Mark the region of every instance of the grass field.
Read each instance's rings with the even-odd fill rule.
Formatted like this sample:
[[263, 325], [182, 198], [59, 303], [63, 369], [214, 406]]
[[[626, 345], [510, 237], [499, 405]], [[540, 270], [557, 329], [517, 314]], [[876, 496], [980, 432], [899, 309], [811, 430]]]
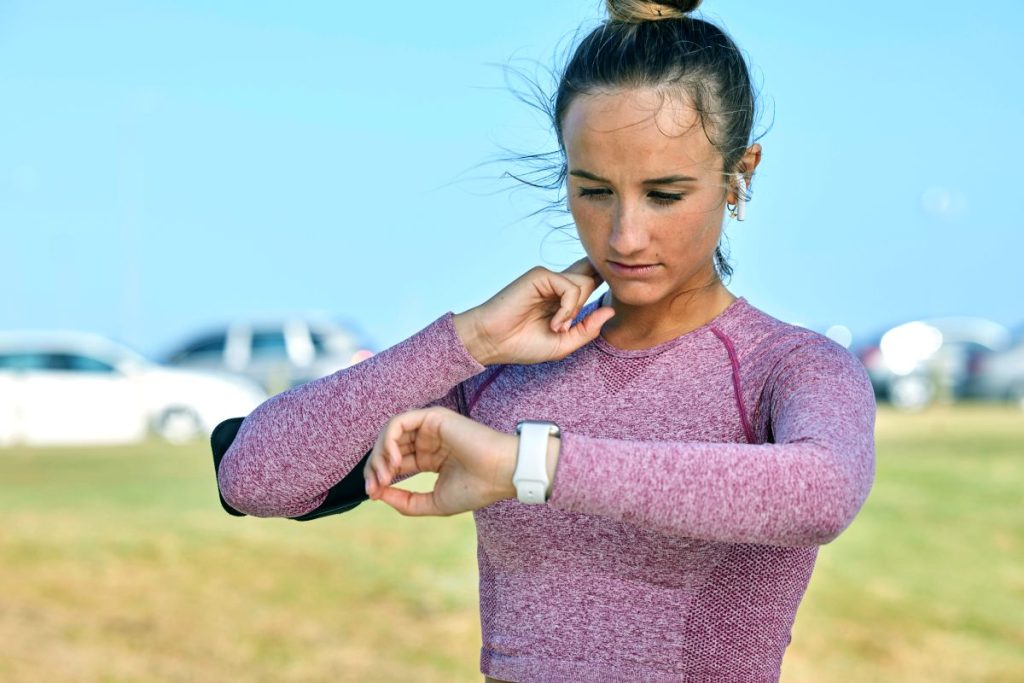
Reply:
[[[0, 680], [7, 682], [121, 681], [478, 681], [479, 633], [474, 529], [471, 515], [445, 519], [403, 519], [381, 504], [365, 504], [351, 513], [306, 523], [231, 517], [219, 510], [207, 446], [171, 447], [153, 444], [135, 448], [0, 450]], [[782, 675], [787, 683], [1024, 681], [1024, 414], [1010, 408], [967, 406], [902, 416], [882, 409], [877, 422], [878, 472], [872, 496], [851, 528], [823, 550], [797, 619]]]

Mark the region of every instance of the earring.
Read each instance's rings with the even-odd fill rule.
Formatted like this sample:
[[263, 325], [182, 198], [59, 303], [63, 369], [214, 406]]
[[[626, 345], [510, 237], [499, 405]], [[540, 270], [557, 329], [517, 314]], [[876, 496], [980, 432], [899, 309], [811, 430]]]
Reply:
[[737, 187], [737, 200], [736, 204], [727, 204], [730, 213], [730, 217], [739, 221], [745, 220], [746, 203], [748, 200], [748, 191], [745, 179], [743, 173], [736, 173], [735, 176]]

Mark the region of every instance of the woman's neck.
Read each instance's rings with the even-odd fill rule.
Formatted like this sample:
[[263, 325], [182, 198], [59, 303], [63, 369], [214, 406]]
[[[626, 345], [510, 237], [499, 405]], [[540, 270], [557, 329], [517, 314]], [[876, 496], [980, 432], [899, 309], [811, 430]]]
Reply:
[[680, 336], [705, 325], [723, 312], [736, 298], [720, 281], [712, 287], [672, 299], [668, 313], [653, 306], [633, 306], [616, 301], [612, 292], [606, 292], [600, 304], [614, 307], [617, 314], [602, 327], [601, 336], [611, 345], [624, 350], [636, 350], [650, 348]]

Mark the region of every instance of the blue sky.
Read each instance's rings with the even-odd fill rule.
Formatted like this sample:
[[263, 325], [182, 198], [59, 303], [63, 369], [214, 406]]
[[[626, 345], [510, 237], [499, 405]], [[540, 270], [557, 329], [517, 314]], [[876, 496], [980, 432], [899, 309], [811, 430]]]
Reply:
[[[506, 91], [501, 63], [553, 65], [557, 47], [600, 18], [602, 3], [591, 0], [421, 3], [119, 2], [14, 2], [0, 0], [0, 288], [0, 329], [65, 328], [96, 331], [155, 355], [209, 324], [238, 317], [313, 310], [356, 321], [381, 348], [407, 337], [446, 311], [476, 306], [535, 263], [561, 269], [583, 252], [539, 220], [523, 218], [544, 199], [494, 180], [508, 165], [479, 165], [500, 155], [501, 146], [537, 152], [553, 144], [545, 121]], [[1024, 106], [1019, 65], [1024, 64], [1024, 8], [1018, 3], [899, 2], [882, 6], [815, 2], [759, 3], [706, 0], [703, 14], [723, 24], [749, 54], [770, 124], [747, 221], [727, 228], [735, 273], [729, 289], [776, 317], [818, 328], [847, 324], [858, 338], [890, 324], [922, 316], [975, 314], [1012, 326], [1024, 322], [1019, 160]]]

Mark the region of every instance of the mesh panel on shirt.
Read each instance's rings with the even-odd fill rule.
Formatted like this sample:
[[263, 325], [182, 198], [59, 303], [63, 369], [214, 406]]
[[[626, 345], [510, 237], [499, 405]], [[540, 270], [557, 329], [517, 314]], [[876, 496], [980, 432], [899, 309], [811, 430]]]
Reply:
[[605, 389], [609, 394], [613, 395], [628, 389], [635, 384], [643, 383], [649, 369], [657, 360], [657, 356], [630, 358], [621, 358], [610, 356], [603, 358], [599, 370], [601, 380]]

